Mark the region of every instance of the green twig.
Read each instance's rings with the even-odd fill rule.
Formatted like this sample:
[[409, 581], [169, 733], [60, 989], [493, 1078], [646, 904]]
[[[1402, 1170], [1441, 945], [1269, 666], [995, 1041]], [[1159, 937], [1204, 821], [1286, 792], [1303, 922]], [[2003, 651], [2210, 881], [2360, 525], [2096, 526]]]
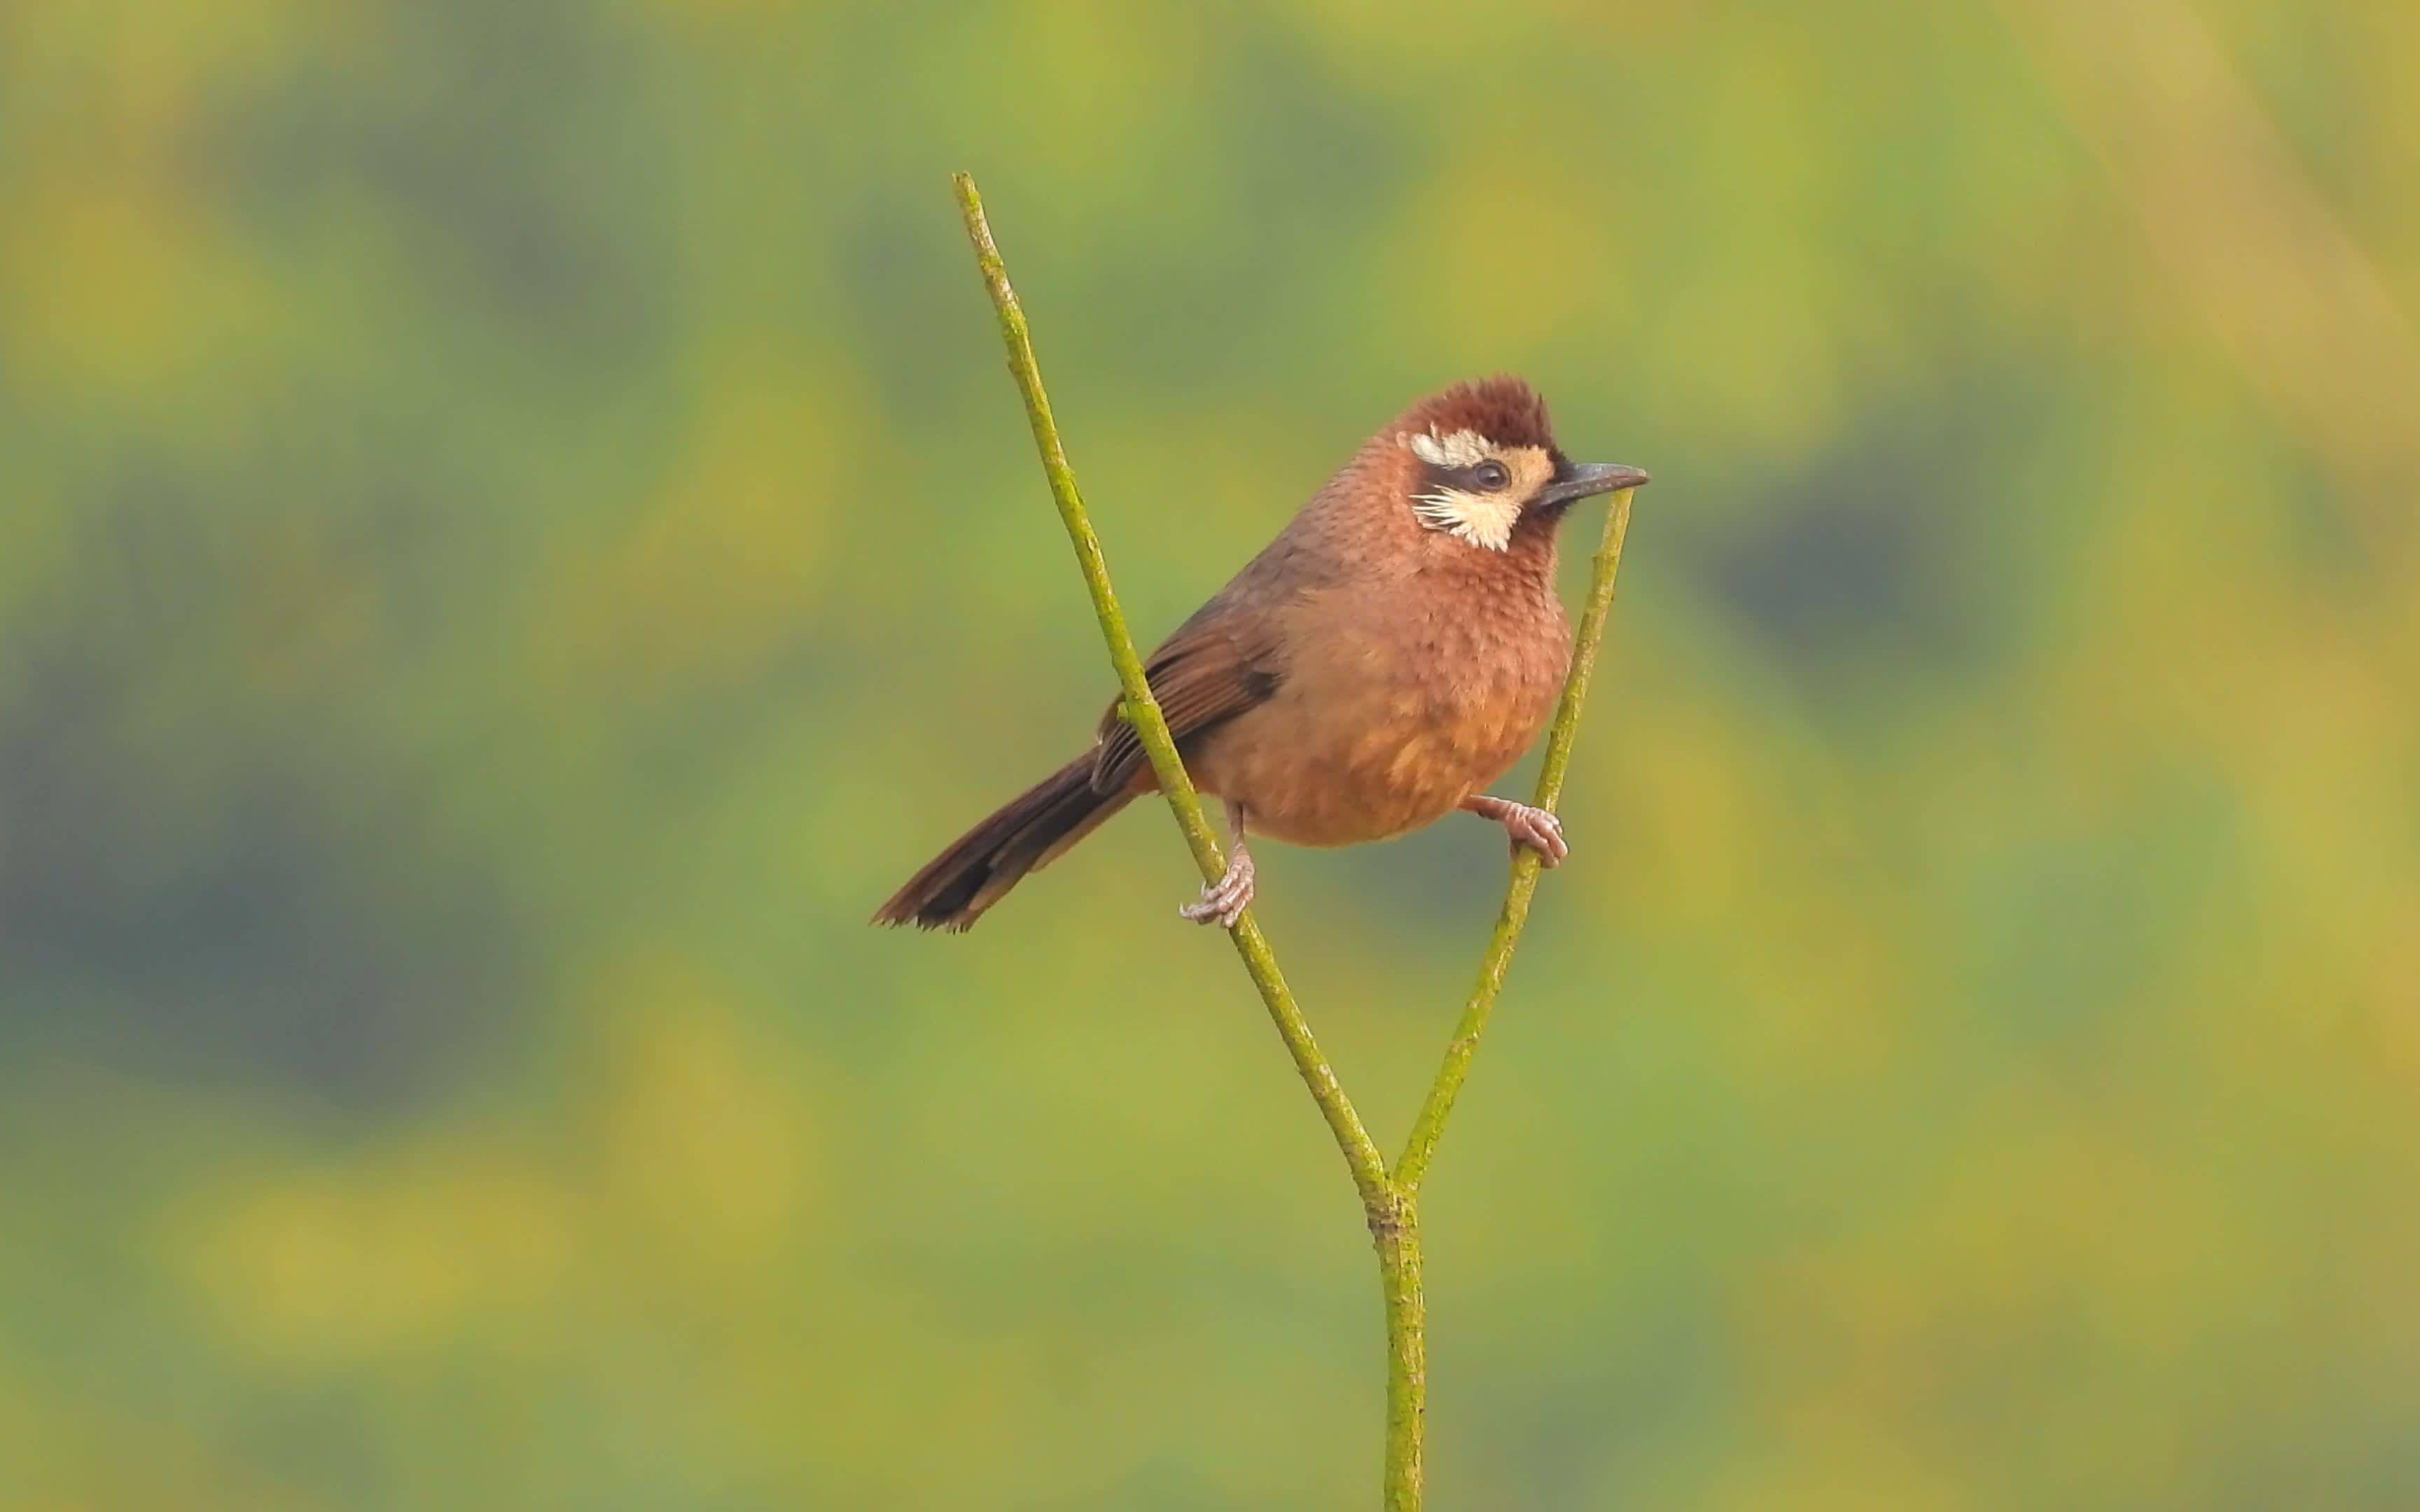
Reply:
[[[1525, 849], [1514, 857], [1509, 887], [1474, 986], [1392, 1178], [1407, 1196], [1417, 1193], [1462, 1086], [1525, 925], [1543, 866], [1537, 853]], [[1632, 491], [1625, 489], [1612, 495], [1567, 678], [1548, 736], [1533, 805], [1550, 810], [1558, 807], [1581, 713], [1609, 612], [1631, 510]]]
[[[1416, 1193], [1463, 1082], [1528, 912], [1541, 868], [1537, 856], [1524, 851], [1514, 861], [1510, 887], [1475, 988], [1397, 1169], [1392, 1175], [1321, 1050], [1249, 909], [1230, 934], [1300, 1075], [1327, 1123], [1359, 1193], [1380, 1264], [1388, 1345], [1388, 1400], [1383, 1500], [1388, 1512], [1418, 1512], [1422, 1501], [1425, 1392], [1424, 1303]], [[953, 178], [967, 230], [993, 303], [1052, 494], [1078, 557], [1122, 691], [1121, 715], [1135, 729], [1205, 882], [1221, 876], [1225, 862], [1132, 642], [1050, 411], [1024, 316], [1011, 286], [970, 176]], [[1551, 810], [1559, 796], [1573, 739], [1610, 604], [1631, 500], [1626, 491], [1614, 495], [1570, 672], [1549, 735], [1535, 804]]]
[[[1135, 729], [1204, 881], [1216, 881], [1224, 872], [1224, 859], [1152, 691], [1109, 579], [1106, 563], [1057, 432], [1025, 319], [985, 216], [979, 193], [970, 175], [958, 174], [953, 179], [970, 239], [999, 318], [1012, 373], [1019, 388], [1054, 499], [1078, 557], [1122, 690], [1121, 714]], [[1376, 1200], [1388, 1184], [1384, 1158], [1345, 1093], [1283, 979], [1273, 954], [1249, 909], [1231, 933], [1233, 944], [1314, 1100], [1327, 1122], [1366, 1204]]]

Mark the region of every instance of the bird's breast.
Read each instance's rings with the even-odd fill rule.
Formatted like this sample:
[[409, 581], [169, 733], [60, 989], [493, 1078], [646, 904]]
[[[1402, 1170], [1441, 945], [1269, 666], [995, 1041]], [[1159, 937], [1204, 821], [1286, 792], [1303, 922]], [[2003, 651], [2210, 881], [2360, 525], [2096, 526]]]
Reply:
[[1274, 698], [1217, 732], [1192, 761], [1204, 788], [1247, 805], [1249, 830], [1298, 844], [1334, 846], [1388, 838], [1432, 823], [1499, 776], [1529, 747], [1550, 715], [1569, 657], [1567, 632], [1559, 606], [1547, 592], [1512, 602], [1458, 603], [1403, 591], [1353, 605], [1311, 605], [1289, 627], [1288, 674]]

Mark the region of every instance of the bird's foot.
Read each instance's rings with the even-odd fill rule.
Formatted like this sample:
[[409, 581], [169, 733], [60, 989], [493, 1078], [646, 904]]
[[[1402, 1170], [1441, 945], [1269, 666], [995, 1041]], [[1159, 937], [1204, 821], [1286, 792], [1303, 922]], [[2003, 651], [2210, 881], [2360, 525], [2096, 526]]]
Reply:
[[1547, 810], [1500, 799], [1504, 809], [1495, 815], [1506, 829], [1515, 854], [1525, 847], [1537, 853], [1544, 866], [1552, 869], [1570, 854], [1559, 816]]
[[1256, 868], [1249, 852], [1237, 844], [1230, 856], [1226, 871], [1218, 882], [1204, 886], [1199, 902], [1179, 908], [1180, 916], [1198, 923], [1214, 923], [1232, 931], [1253, 898]]

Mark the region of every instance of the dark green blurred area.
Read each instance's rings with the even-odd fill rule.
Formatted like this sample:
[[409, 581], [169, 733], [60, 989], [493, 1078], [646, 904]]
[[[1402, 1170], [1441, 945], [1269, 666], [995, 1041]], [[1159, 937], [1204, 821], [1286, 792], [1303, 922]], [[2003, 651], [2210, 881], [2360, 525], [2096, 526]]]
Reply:
[[[1242, 563], [1362, 436], [1428, 388], [1500, 368], [1539, 382], [1572, 452], [1651, 468], [1567, 806], [1575, 856], [1550, 879], [1428, 1193], [1433, 1501], [1441, 1507], [2269, 1509], [2420, 1505], [2420, 576], [2410, 528], [2420, 469], [2420, 9], [2194, 0], [1469, 7], [517, 5], [237, 0], [215, 6], [37, 3], [0, 8], [0, 1504], [31, 1508], [1336, 1508], [1375, 1499], [1380, 1351], [1373, 1269], [1344, 1173], [1224, 944], [1173, 918], [1193, 879], [1166, 817], [1140, 807], [956, 940], [870, 932], [871, 908], [965, 823], [1078, 748], [1111, 686], [945, 187], [957, 167], [981, 178], [1131, 617], [1156, 637]], [[1434, 1066], [1502, 886], [1500, 836], [1458, 821], [1388, 847], [1263, 854], [1263, 917], [1347, 1084], [1391, 1149]]]

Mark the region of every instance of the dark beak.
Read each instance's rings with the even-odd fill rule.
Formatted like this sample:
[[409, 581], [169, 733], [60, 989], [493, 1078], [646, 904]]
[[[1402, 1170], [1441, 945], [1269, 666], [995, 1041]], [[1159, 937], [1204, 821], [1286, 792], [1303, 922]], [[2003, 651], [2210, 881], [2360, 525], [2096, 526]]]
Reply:
[[1563, 504], [1591, 495], [1629, 489], [1646, 485], [1650, 481], [1649, 474], [1639, 469], [1617, 464], [1574, 464], [1539, 492], [1533, 501], [1534, 505], [1543, 506]]

